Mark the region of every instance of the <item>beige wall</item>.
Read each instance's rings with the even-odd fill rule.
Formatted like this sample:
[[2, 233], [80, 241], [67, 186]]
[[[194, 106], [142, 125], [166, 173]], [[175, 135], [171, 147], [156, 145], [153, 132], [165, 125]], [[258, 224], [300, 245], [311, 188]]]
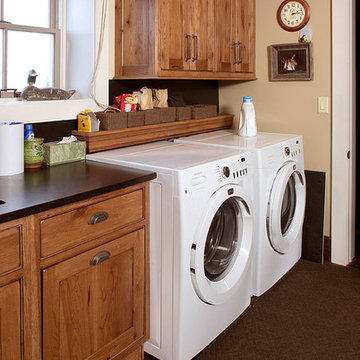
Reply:
[[[221, 81], [219, 93], [221, 111], [236, 114], [235, 127], [238, 123], [238, 116], [243, 96], [252, 96], [255, 108], [258, 127], [258, 131], [289, 133], [302, 135], [304, 143], [305, 169], [326, 172], [327, 185], [326, 196], [326, 207], [325, 234], [330, 235], [330, 209], [331, 133], [331, 116], [330, 112], [331, 104], [331, 17], [330, 0], [307, 0], [312, 10], [311, 18], [308, 24], [313, 27], [314, 81], [270, 82], [268, 68], [268, 45], [298, 42], [298, 32], [293, 33], [282, 30], [277, 22], [276, 13], [278, 7], [282, 1], [256, 0], [256, 72], [258, 80], [246, 82]], [[317, 114], [317, 96], [329, 96], [329, 114]]]

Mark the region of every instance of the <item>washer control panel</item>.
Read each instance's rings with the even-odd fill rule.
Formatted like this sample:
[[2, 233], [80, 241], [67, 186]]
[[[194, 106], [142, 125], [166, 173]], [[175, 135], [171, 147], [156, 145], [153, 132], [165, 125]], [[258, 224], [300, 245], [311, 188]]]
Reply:
[[222, 182], [222, 181], [227, 180], [232, 181], [243, 177], [249, 174], [249, 168], [248, 166], [246, 157], [243, 156], [236, 159], [236, 160], [232, 159], [230, 163], [222, 166], [217, 167], [218, 176], [218, 180]]

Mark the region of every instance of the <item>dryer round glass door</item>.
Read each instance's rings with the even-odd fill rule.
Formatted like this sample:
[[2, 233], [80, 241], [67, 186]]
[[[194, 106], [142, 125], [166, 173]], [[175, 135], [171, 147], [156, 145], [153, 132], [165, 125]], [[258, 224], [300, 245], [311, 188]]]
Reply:
[[273, 248], [279, 253], [284, 254], [288, 251], [302, 230], [305, 206], [305, 184], [304, 171], [294, 162], [292, 161], [285, 164], [278, 172], [273, 183], [270, 195], [270, 200], [268, 204], [267, 219], [267, 229], [270, 242]]
[[223, 303], [229, 299], [241, 284], [242, 280], [249, 268], [252, 245], [253, 227], [251, 204], [241, 187], [237, 185], [226, 185], [215, 192], [210, 199], [195, 236], [191, 252], [191, 276], [196, 293], [203, 301], [214, 305]]

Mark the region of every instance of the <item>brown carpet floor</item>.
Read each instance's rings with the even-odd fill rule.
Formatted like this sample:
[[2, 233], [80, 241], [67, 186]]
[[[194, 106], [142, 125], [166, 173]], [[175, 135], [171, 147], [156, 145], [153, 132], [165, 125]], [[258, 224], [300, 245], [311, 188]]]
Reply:
[[[342, 359], [360, 359], [360, 269], [352, 267], [344, 267], [328, 263], [323, 265], [303, 260], [301, 260], [282, 279], [267, 292], [258, 298], [253, 298], [251, 305], [242, 315], [204, 350], [193, 360], [273, 360]], [[154, 358], [145, 356], [146, 360]]]

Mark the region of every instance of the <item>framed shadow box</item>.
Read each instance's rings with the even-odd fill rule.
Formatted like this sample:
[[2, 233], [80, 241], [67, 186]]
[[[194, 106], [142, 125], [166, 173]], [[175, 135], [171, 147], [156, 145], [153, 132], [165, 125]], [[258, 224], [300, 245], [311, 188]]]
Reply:
[[312, 43], [295, 43], [289, 44], [270, 45], [270, 81], [306, 81], [313, 80], [313, 52]]

